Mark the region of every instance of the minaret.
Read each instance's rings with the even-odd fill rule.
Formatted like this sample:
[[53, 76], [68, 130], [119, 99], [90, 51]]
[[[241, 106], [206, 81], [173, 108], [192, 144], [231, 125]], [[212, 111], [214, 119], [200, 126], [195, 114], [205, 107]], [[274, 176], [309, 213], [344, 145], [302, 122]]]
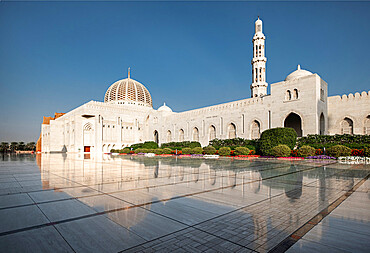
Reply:
[[252, 76], [251, 93], [251, 97], [257, 97], [267, 95], [267, 87], [268, 85], [266, 81], [266, 62], [267, 60], [265, 56], [265, 37], [262, 31], [262, 21], [258, 18], [255, 23], [255, 33], [253, 39], [253, 58], [251, 63], [252, 65]]

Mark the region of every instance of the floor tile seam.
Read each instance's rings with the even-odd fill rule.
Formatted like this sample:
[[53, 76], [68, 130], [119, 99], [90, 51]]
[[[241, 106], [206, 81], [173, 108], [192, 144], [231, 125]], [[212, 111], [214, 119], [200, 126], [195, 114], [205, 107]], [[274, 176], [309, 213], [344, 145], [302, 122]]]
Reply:
[[[129, 248], [125, 249], [121, 251], [118, 252], [123, 252], [131, 250], [137, 247], [144, 246], [142, 245], [148, 244], [154, 242], [158, 240], [160, 240], [168, 236], [170, 236], [177, 233], [181, 232], [190, 228], [189, 226], [187, 227], [186, 227], [176, 231], [170, 233], [153, 239], [149, 240], [147, 240], [147, 241], [136, 245]], [[159, 244], [163, 242], [164, 241], [160, 241], [160, 242], [157, 243]]]
[[191, 226], [195, 229], [205, 233], [213, 236], [223, 240], [227, 241], [231, 243], [239, 246], [243, 248], [245, 248], [249, 250], [251, 250], [255, 252], [256, 251], [252, 249], [247, 247], [247, 246], [242, 245], [238, 243], [234, 242], [230, 240], [214, 234], [202, 229]]
[[[98, 194], [89, 195], [81, 196], [77, 196], [75, 197], [71, 196], [67, 198], [58, 199], [46, 201], [40, 202], [33, 200], [31, 196], [29, 196], [34, 202], [35, 203], [21, 205], [13, 206], [8, 207], [0, 208], [0, 211], [8, 209], [11, 209], [20, 207], [24, 207], [29, 206], [46, 204], [51, 203], [60, 202], [68, 200], [74, 200], [72, 199], [79, 200], [85, 198], [101, 196], [105, 195], [109, 195], [104, 193], [100, 193]], [[28, 194], [26, 191], [25, 193], [21, 193], [29, 195]], [[128, 201], [121, 200], [121, 201], [126, 202]], [[33, 193], [32, 191], [31, 193]]]
[[49, 218], [37, 204], [33, 198], [27, 193], [28, 197], [34, 202], [39, 210], [45, 217], [49, 222], [50, 225], [51, 223], [51, 225], [63, 239], [67, 244], [73, 252], [76, 252], [72, 246], [70, 244], [60, 232], [54, 225]]
[[[343, 202], [354, 192], [367, 180], [370, 178], [370, 174], [366, 176], [359, 182], [353, 187], [340, 197], [335, 200], [325, 208], [313, 217], [311, 219], [296, 230], [292, 234], [282, 241], [272, 249], [268, 252], [281, 252], [281, 250], [285, 248], [285, 250], [286, 250], [292, 246], [313, 228], [317, 225], [334, 210]], [[320, 220], [315, 224], [311, 224], [311, 228], [309, 228], [310, 222], [311, 221], [315, 219], [317, 216]], [[328, 209], [335, 204], [337, 204], [337, 206], [333, 208], [333, 209], [329, 211]], [[295, 235], [299, 233], [304, 233], [301, 235]], [[306, 225], [307, 229], [305, 230], [304, 231]], [[284, 245], [284, 243], [287, 244], [287, 245]], [[344, 197], [344, 199], [340, 199]], [[339, 200], [339, 203], [335, 203], [338, 202]], [[286, 248], [287, 246], [288, 245], [288, 248]]]

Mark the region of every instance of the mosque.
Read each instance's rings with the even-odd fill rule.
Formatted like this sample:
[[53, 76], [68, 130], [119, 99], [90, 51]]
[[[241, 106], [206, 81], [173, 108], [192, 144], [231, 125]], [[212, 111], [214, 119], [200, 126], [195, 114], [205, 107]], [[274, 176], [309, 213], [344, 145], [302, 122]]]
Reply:
[[249, 139], [257, 139], [264, 130], [277, 127], [291, 127], [297, 132], [298, 136], [305, 136], [309, 134], [370, 134], [370, 105], [369, 92], [365, 92], [339, 96], [328, 97], [328, 85], [318, 74], [302, 69], [299, 64], [297, 69], [286, 77], [284, 81], [270, 84], [272, 94], [267, 94], [265, 43], [265, 38], [262, 27], [262, 20], [258, 19], [255, 23], [255, 33], [253, 37], [252, 79], [251, 90], [251, 98], [216, 105], [183, 112], [174, 112], [165, 104], [156, 110], [152, 105], [152, 99], [149, 91], [144, 85], [130, 77], [130, 70], [127, 78], [117, 81], [111, 85], [105, 93], [104, 102], [91, 101], [67, 113], [56, 113], [54, 117], [45, 117], [41, 126], [41, 133], [37, 145], [37, 151], [44, 152], [79, 152], [102, 153], [108, 152], [112, 149], [118, 149], [146, 141], [154, 141], [158, 143], [189, 141], [199, 141], [203, 147], [208, 145], [209, 141], [216, 138], [223, 139], [229, 139], [239, 137]]

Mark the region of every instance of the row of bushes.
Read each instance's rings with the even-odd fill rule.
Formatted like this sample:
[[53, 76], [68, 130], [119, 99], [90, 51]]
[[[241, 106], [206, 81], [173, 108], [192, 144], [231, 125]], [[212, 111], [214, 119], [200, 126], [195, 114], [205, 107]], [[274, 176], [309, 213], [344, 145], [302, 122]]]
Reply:
[[193, 141], [185, 141], [181, 142], [175, 142], [163, 143], [161, 146], [161, 148], [169, 148], [173, 150], [182, 150], [184, 148], [191, 148], [201, 147], [201, 144], [199, 142]]
[[[202, 149], [200, 142], [189, 142], [191, 141], [163, 143], [160, 150], [154, 151], [159, 148], [157, 143], [151, 141], [143, 143], [135, 144], [130, 147], [137, 153], [143, 153], [141, 149], [152, 149], [153, 153], [170, 152], [169, 150], [181, 150], [183, 154], [215, 154], [216, 152], [221, 155], [228, 155], [233, 154], [232, 150], [234, 150], [234, 154], [250, 154], [251, 150], [255, 153], [267, 156], [292, 156], [301, 156], [303, 157], [323, 154], [321, 149], [326, 148], [327, 154], [332, 156], [351, 155], [359, 154], [364, 156], [370, 145], [370, 136], [358, 135], [336, 135], [332, 136], [326, 135], [310, 135], [300, 138], [297, 143], [297, 135], [294, 129], [290, 128], [274, 128], [263, 131], [259, 140], [247, 140], [242, 138], [228, 139], [221, 140], [217, 139], [210, 141], [211, 145]], [[351, 148], [360, 149], [352, 153]], [[293, 148], [299, 147], [298, 150]], [[164, 151], [167, 147], [168, 151]]]
[[[199, 147], [189, 148], [184, 148], [180, 151], [178, 151], [178, 154], [210, 154], [208, 155], [218, 154], [222, 156], [239, 155], [247, 155], [252, 154], [255, 152], [245, 147], [236, 147], [234, 151], [229, 147], [222, 147], [218, 150], [211, 146], [208, 146], [204, 148]], [[316, 155], [320, 155], [323, 153], [318, 153], [318, 150], [310, 146], [305, 145], [295, 150], [291, 150], [290, 147], [284, 144], [280, 144], [270, 149], [270, 156], [281, 157], [297, 156], [298, 157], [307, 157]], [[341, 145], [337, 145], [331, 147], [327, 149], [327, 155], [334, 157], [345, 156], [366, 156], [370, 157], [370, 148], [366, 148], [362, 150], [352, 150], [345, 146]], [[176, 152], [169, 148], [163, 148], [151, 149], [139, 148], [133, 151], [132, 152], [129, 148], [125, 148], [121, 150], [111, 150], [112, 153], [144, 153], [167, 154], [173, 154]]]
[[308, 145], [318, 149], [328, 148], [337, 145], [342, 145], [348, 147], [352, 149], [363, 149], [366, 147], [370, 147], [370, 135], [354, 135], [345, 134], [341, 135], [310, 135], [303, 137], [299, 138], [297, 142], [298, 148], [304, 145]]
[[250, 140], [241, 138], [227, 139], [219, 139], [215, 138], [217, 139], [211, 140], [209, 144], [217, 149], [219, 149], [222, 147], [228, 147], [232, 149], [232, 150], [237, 148], [238, 147], [245, 147], [251, 150], [253, 150], [257, 151], [259, 142], [258, 140]]
[[[230, 154], [237, 155], [247, 155], [251, 153], [251, 152], [248, 148], [244, 147], [236, 147], [235, 150], [232, 150], [228, 147], [222, 147], [218, 150], [211, 146], [208, 146], [204, 148], [199, 147], [189, 148], [184, 148], [180, 151], [178, 151], [178, 154], [210, 154], [208, 155], [219, 154], [225, 156], [232, 155]], [[176, 152], [175, 151], [169, 148], [158, 148], [154, 149], [138, 148], [133, 151], [132, 152], [129, 148], [125, 148], [120, 150], [114, 149], [113, 149], [109, 152], [114, 153], [137, 153], [135, 154], [144, 153], [167, 154], [173, 154]]]
[[[334, 157], [347, 156], [365, 156], [370, 157], [370, 148], [366, 148], [361, 150], [352, 150], [349, 148], [343, 145], [336, 145], [328, 148], [326, 150], [327, 155]], [[276, 146], [271, 149], [271, 155], [278, 157], [286, 157], [291, 156], [293, 152], [292, 151], [287, 145], [281, 144], [277, 146]], [[294, 151], [297, 151], [292, 155], [294, 156], [303, 157], [307, 157], [317, 155], [322, 155], [322, 153], [318, 153], [316, 149], [310, 146], [306, 145], [305, 145]]]

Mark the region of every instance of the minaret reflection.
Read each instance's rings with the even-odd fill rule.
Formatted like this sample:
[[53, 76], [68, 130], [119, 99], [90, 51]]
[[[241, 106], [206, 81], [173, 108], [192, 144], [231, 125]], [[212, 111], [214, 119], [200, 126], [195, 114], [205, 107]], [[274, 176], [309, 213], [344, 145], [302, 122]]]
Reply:
[[297, 199], [298, 199], [302, 196], [303, 178], [303, 173], [299, 171], [299, 170], [295, 164], [291, 164], [290, 168], [289, 170], [290, 174], [286, 175], [287, 180], [291, 181], [292, 183], [285, 184], [284, 191], [285, 189], [285, 195], [288, 197], [291, 202], [293, 202]]

